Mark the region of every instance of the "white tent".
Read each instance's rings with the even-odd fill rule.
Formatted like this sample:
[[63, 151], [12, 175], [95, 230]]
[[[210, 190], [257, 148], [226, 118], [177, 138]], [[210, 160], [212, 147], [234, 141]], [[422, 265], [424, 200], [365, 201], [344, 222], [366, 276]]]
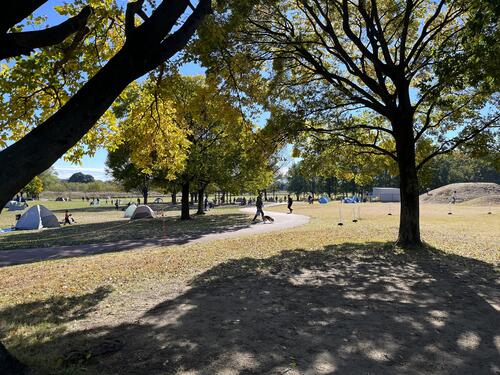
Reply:
[[373, 188], [372, 197], [374, 197], [379, 198], [381, 202], [399, 202], [400, 200], [400, 189], [398, 188], [387, 188], [375, 187]]
[[124, 213], [124, 218], [131, 218], [134, 213], [135, 209], [136, 211], [137, 205], [135, 204], [130, 204], [132, 205], [128, 206]]
[[132, 220], [148, 218], [152, 218], [154, 217], [154, 213], [152, 209], [149, 206], [145, 205], [138, 205], [130, 219]]
[[163, 199], [158, 197], [158, 199], [157, 197], [154, 201], [154, 203], [162, 203], [163, 201]]
[[21, 216], [17, 223], [15, 228], [18, 230], [36, 230], [44, 228], [54, 228], [60, 226], [58, 221], [56, 217], [52, 212], [42, 205], [37, 205], [32, 207]]
[[8, 208], [9, 211], [24, 210], [27, 206], [27, 204], [25, 202], [11, 201], [4, 207]]

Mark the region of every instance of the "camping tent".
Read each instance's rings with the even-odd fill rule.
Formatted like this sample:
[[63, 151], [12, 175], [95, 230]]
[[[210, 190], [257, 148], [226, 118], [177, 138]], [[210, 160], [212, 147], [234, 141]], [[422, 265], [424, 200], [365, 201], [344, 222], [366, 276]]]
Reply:
[[145, 205], [138, 205], [130, 219], [131, 220], [141, 219], [148, 218], [152, 218], [154, 217], [154, 213], [152, 209], [149, 206]]
[[154, 201], [154, 203], [163, 203], [163, 199], [158, 197], [158, 199], [157, 197]]
[[359, 199], [359, 197], [353, 197], [349, 198], [345, 198], [341, 201], [344, 203], [358, 203], [362, 200]]
[[124, 213], [124, 218], [131, 218], [133, 215], [137, 207], [137, 205], [135, 204], [130, 204], [132, 205], [128, 206]]
[[324, 197], [319, 198], [319, 200], [318, 200], [320, 204], [325, 204], [329, 202], [329, 199], [327, 197], [323, 196]]
[[25, 202], [11, 201], [4, 207], [8, 208], [9, 211], [24, 210], [27, 206], [27, 204]]
[[379, 198], [380, 202], [399, 202], [400, 200], [400, 189], [398, 188], [385, 188], [375, 187], [373, 188], [372, 197], [375, 198]]
[[21, 216], [16, 225], [16, 230], [29, 230], [47, 228], [54, 228], [60, 226], [58, 221], [56, 217], [52, 212], [42, 205], [37, 205], [32, 207]]

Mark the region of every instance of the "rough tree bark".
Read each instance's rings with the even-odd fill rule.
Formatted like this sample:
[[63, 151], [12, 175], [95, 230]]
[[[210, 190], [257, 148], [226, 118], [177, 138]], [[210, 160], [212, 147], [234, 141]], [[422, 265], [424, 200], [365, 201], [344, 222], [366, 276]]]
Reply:
[[396, 147], [400, 180], [400, 195], [401, 201], [400, 206], [400, 219], [399, 232], [397, 244], [404, 247], [416, 247], [422, 245], [420, 234], [419, 215], [419, 201], [418, 186], [419, 186], [415, 159], [416, 153], [413, 132], [413, 126], [404, 125], [397, 128], [396, 139]]

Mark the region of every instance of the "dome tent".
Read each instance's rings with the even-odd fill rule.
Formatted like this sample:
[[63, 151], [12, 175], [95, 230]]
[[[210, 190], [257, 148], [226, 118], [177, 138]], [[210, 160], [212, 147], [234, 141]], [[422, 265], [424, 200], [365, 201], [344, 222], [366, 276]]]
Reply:
[[44, 228], [53, 228], [60, 227], [59, 223], [56, 216], [49, 210], [45, 206], [41, 205], [37, 205], [32, 207], [21, 216], [16, 225], [16, 230], [36, 230]]
[[325, 204], [329, 202], [329, 199], [327, 197], [323, 196], [324, 197], [319, 198], [319, 203], [321, 204]]
[[20, 202], [12, 200], [13, 201], [8, 202], [6, 206], [5, 206], [9, 211], [24, 210], [28, 205], [24, 202]]
[[131, 220], [141, 219], [148, 218], [152, 218], [154, 217], [154, 213], [152, 209], [149, 206], [145, 205], [138, 205], [130, 219]]
[[137, 205], [135, 204], [130, 204], [132, 205], [128, 206], [124, 213], [124, 218], [131, 218], [133, 216], [135, 209], [136, 211]]
[[154, 202], [155, 203], [163, 203], [163, 199], [159, 197], [155, 199]]

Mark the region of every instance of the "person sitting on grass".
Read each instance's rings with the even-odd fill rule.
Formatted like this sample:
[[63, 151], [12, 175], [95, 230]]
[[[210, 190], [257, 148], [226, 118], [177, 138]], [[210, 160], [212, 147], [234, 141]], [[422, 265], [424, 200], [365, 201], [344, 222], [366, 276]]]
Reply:
[[67, 209], [65, 212], [64, 223], [64, 225], [69, 224], [76, 223], [76, 222], [72, 216], [72, 215]]

